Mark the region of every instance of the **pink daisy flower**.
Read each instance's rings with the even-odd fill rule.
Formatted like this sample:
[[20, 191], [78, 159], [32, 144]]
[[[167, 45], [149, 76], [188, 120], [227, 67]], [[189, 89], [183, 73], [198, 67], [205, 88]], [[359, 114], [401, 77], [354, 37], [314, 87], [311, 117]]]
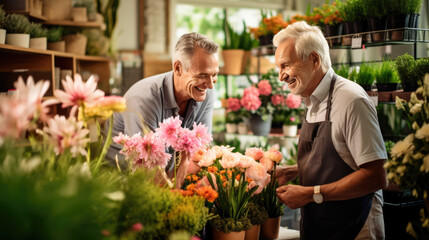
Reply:
[[84, 82], [79, 74], [75, 74], [75, 81], [69, 76], [66, 77], [66, 81], [62, 80], [62, 84], [65, 91], [59, 90], [55, 90], [55, 95], [60, 102], [62, 102], [62, 107], [65, 108], [71, 106], [73, 106], [72, 112], [76, 111], [76, 108], [80, 106], [82, 103], [91, 104], [100, 98], [104, 96], [104, 92], [95, 88], [97, 88], [97, 84], [93, 75], [87, 80], [89, 81]]
[[198, 141], [199, 141], [199, 145], [198, 148], [202, 147], [208, 144], [212, 141], [212, 136], [209, 132], [208, 134], [208, 127], [201, 123], [198, 124], [198, 126], [195, 122], [193, 125], [193, 131], [195, 132], [195, 136]]
[[165, 152], [165, 145], [163, 141], [157, 137], [157, 135], [152, 132], [148, 132], [150, 133], [145, 134], [142, 139], [139, 158], [143, 160], [143, 165], [147, 168], [151, 169], [157, 166], [163, 167], [164, 169], [171, 157], [171, 155]]
[[161, 139], [165, 140], [166, 144], [172, 146], [170, 145], [174, 145], [177, 142], [178, 138], [179, 129], [181, 128], [182, 121], [181, 121], [179, 116], [175, 117], [171, 117], [167, 119], [166, 119], [161, 123], [159, 123], [160, 127], [155, 130], [160, 139]]
[[179, 131], [179, 136], [176, 143], [171, 146], [177, 151], [184, 151], [188, 152], [192, 155], [195, 152], [200, 148], [199, 140], [195, 137], [195, 132], [185, 128], [181, 128]]

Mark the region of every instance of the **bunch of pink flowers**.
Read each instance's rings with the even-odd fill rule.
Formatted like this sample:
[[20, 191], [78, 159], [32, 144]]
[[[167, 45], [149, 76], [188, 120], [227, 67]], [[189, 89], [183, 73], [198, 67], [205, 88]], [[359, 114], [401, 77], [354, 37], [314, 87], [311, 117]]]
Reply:
[[202, 124], [198, 124], [194, 123], [192, 130], [181, 127], [182, 122], [178, 116], [166, 119], [161, 123], [159, 128], [155, 129], [155, 132], [150, 132], [142, 136], [138, 133], [130, 137], [121, 133], [117, 136], [113, 138], [113, 141], [123, 146], [122, 150], [119, 152], [124, 155], [125, 155], [129, 162], [132, 163], [132, 168], [135, 169], [143, 166], [150, 169], [158, 166], [165, 168], [168, 162], [171, 158], [171, 154], [166, 153], [166, 148], [172, 147], [176, 151], [184, 151], [192, 155], [199, 149], [209, 144], [212, 139], [207, 127]]

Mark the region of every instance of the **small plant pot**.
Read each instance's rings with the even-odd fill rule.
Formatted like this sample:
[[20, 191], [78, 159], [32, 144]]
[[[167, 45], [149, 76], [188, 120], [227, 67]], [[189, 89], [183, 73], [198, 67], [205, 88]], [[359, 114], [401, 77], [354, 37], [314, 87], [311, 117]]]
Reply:
[[[372, 17], [368, 19], [368, 27], [370, 31], [375, 31], [386, 30], [386, 17], [380, 18]], [[385, 41], [386, 32], [375, 32], [370, 34], [373, 42], [380, 42]]]
[[229, 133], [235, 133], [237, 132], [237, 128], [238, 128], [237, 124], [231, 123], [226, 123], [226, 132]]
[[378, 83], [376, 85], [379, 92], [381, 92], [394, 91], [399, 89], [399, 83], [386, 83], [382, 84]]
[[22, 47], [27, 48], [29, 47], [30, 37], [30, 35], [28, 34], [10, 34], [10, 33], [6, 35], [6, 44], [10, 44], [10, 45]]
[[231, 240], [244, 240], [245, 236], [245, 231], [237, 232], [233, 232], [227, 233], [219, 231], [213, 230], [212, 235], [213, 233], [213, 239]]
[[48, 49], [50, 50], [62, 52], [65, 52], [65, 41], [58, 41], [60, 42], [56, 42], [48, 43]]
[[366, 91], [371, 91], [372, 89], [372, 84], [362, 84], [364, 85], [359, 85]]
[[6, 34], [6, 30], [4, 29], [0, 29], [0, 44], [5, 44]]
[[226, 74], [231, 75], [237, 75], [241, 74], [242, 68], [242, 64], [244, 52], [244, 50], [236, 49], [230, 49], [228, 50], [223, 50], [222, 52], [224, 63], [224, 68], [223, 72]]
[[88, 21], [87, 14], [87, 9], [84, 7], [73, 7], [71, 11], [72, 18], [74, 22], [86, 22]]
[[252, 114], [250, 121], [251, 129], [254, 135], [263, 136], [268, 136], [269, 132], [270, 134], [272, 119], [272, 115], [270, 115], [268, 119], [266, 121], [262, 120], [261, 116], [260, 116], [256, 114]]
[[247, 230], [246, 229], [245, 236], [245, 240], [259, 240], [260, 230], [261, 229], [261, 225], [253, 225], [251, 229]]
[[258, 37], [260, 47], [261, 46], [272, 45], [272, 41], [274, 36], [273, 34], [269, 34], [267, 35], [263, 35]]
[[268, 218], [261, 226], [260, 238], [258, 238], [264, 240], [273, 239], [277, 239], [278, 237], [280, 225], [280, 217], [275, 217], [277, 218]]
[[238, 133], [241, 134], [247, 134], [248, 132], [248, 130], [247, 123], [243, 122], [240, 122], [237, 127]]
[[84, 35], [80, 34], [76, 34], [74, 35], [70, 35], [64, 36], [64, 39], [66, 43], [66, 52], [72, 53], [80, 55], [85, 55], [87, 41], [87, 37]]
[[297, 125], [283, 125], [282, 130], [283, 128], [283, 134], [286, 136], [291, 137], [295, 137], [297, 135], [298, 127]]
[[42, 37], [38, 38], [30, 38], [30, 48], [35, 49], [46, 50], [47, 48], [47, 38], [45, 37]]
[[401, 83], [402, 87], [404, 91], [405, 92], [411, 92], [416, 91], [419, 86], [417, 82], [410, 82], [408, 83]]
[[[342, 24], [337, 24], [332, 26], [327, 24], [325, 24], [323, 30], [324, 28], [324, 33], [326, 37], [329, 37], [338, 36], [342, 34], [342, 28], [343, 28]], [[331, 46], [329, 47], [340, 45], [341, 43], [341, 37], [336, 37], [338, 38], [328, 39], [328, 44]]]
[[[410, 14], [405, 14], [407, 15], [389, 15], [387, 18], [387, 29], [390, 29], [403, 28], [407, 27], [409, 24]], [[391, 41], [400, 41], [404, 40], [404, 30], [396, 30], [394, 31], [389, 31], [389, 37]]]

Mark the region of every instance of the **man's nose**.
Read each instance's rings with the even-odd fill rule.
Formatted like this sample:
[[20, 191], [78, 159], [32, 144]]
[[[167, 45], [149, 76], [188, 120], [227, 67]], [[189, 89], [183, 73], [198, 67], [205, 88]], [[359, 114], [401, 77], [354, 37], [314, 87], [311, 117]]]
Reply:
[[217, 76], [210, 76], [210, 80], [208, 81], [207, 82], [207, 88], [212, 89], [214, 87], [214, 83], [218, 82], [217, 81]]

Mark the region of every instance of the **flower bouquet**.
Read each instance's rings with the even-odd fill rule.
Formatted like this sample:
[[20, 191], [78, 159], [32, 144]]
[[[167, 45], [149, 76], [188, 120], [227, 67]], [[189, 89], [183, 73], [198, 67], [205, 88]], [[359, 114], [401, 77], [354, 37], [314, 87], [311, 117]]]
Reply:
[[279, 32], [281, 30], [287, 27], [287, 23], [283, 20], [281, 13], [275, 16], [269, 16], [269, 14], [261, 10], [261, 14], [262, 20], [257, 28], [250, 28], [251, 33], [252, 33], [255, 38], [255, 39], [259, 39], [260, 45], [260, 46], [272, 44], [272, 40], [273, 36]]
[[[425, 74], [423, 85], [413, 92], [408, 103], [396, 97], [396, 107], [405, 113], [409, 127], [413, 131], [406, 138], [398, 142], [391, 148], [389, 161], [385, 165], [388, 175], [388, 180], [394, 183], [402, 189], [406, 189], [411, 190], [414, 196], [425, 200], [427, 210], [429, 211], [429, 124], [429, 74]], [[421, 226], [429, 232], [429, 218], [423, 217]], [[420, 100], [417, 96], [421, 96]]]

